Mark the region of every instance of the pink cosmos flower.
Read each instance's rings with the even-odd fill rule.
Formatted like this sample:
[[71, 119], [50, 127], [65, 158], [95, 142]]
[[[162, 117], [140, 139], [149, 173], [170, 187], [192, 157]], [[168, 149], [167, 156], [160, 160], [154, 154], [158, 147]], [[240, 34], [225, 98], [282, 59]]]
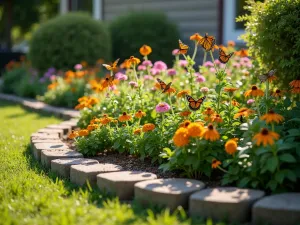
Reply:
[[188, 61], [186, 60], [179, 60], [179, 65], [183, 67], [186, 67], [188, 65]]
[[109, 86], [109, 90], [112, 91], [116, 90], [117, 89], [116, 85], [111, 85], [113, 86]]
[[165, 102], [163, 102], [159, 103], [156, 107], [156, 112], [160, 113], [164, 113], [169, 111], [171, 109], [169, 105]]
[[176, 75], [176, 70], [172, 68], [167, 70], [167, 74], [170, 76], [172, 76]]
[[240, 62], [243, 63], [249, 63], [250, 61], [251, 60], [247, 57], [242, 57], [241, 59], [240, 57]]
[[151, 61], [150, 60], [146, 60], [142, 62], [142, 65], [148, 67], [146, 66], [152, 67], [153, 65]]
[[222, 63], [218, 60], [220, 59], [217, 59], [213, 62], [217, 65], [220, 65]]
[[127, 75], [124, 74], [120, 72], [119, 72], [115, 74], [115, 79], [120, 80], [127, 80], [128, 79]]
[[156, 92], [158, 90], [154, 87], [153, 86], [150, 90], [153, 92]]
[[147, 69], [146, 66], [142, 65], [139, 65], [137, 69], [140, 71], [145, 71]]
[[196, 76], [196, 82], [201, 83], [206, 81], [205, 77], [201, 75], [197, 75], [199, 76]]
[[217, 70], [213, 67], [212, 66], [209, 70], [210, 72], [215, 73], [216, 71]]
[[153, 68], [151, 69], [150, 70], [151, 74], [154, 76], [160, 74], [160, 70]]
[[150, 75], [144, 75], [144, 80], [153, 80], [153, 77]]
[[203, 66], [208, 67], [212, 67], [215, 65], [210, 61], [206, 61], [203, 65]]
[[231, 65], [236, 68], [240, 68], [241, 66], [241, 64], [236, 62], [235, 62]]
[[162, 61], [157, 61], [154, 63], [154, 67], [152, 68], [162, 71], [163, 70], [167, 70], [167, 65]]
[[179, 49], [175, 49], [172, 51], [172, 55], [176, 55], [179, 54]]
[[247, 99], [247, 104], [250, 105], [251, 105], [256, 101], [253, 99], [249, 99], [248, 101]]
[[134, 81], [130, 81], [129, 84], [132, 88], [134, 88], [138, 87], [138, 83]]
[[199, 90], [203, 93], [207, 93], [209, 90], [209, 88], [207, 87], [203, 87]]
[[81, 64], [76, 64], [74, 67], [75, 70], [81, 70], [83, 68]]

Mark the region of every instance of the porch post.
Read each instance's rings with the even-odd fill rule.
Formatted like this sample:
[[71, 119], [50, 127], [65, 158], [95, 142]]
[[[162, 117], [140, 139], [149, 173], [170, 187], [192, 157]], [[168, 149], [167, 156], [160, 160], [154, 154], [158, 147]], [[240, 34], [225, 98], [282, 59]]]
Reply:
[[99, 20], [103, 20], [103, 0], [93, 0], [93, 15], [94, 19]]
[[60, 14], [64, 14], [68, 12], [68, 7], [69, 9], [68, 4], [68, 0], [60, 0]]

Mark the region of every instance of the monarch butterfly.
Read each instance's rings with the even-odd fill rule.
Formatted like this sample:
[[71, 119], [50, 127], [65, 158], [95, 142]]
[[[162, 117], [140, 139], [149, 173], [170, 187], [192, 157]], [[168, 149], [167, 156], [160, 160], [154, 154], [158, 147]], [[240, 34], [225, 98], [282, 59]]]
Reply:
[[261, 75], [258, 76], [258, 79], [262, 82], [260, 83], [264, 82], [271, 77], [275, 75], [276, 71], [276, 69], [272, 70], [271, 69], [268, 73]]
[[194, 111], [195, 111], [199, 109], [206, 98], [206, 96], [204, 96], [196, 101], [195, 99], [188, 95], [186, 95], [186, 98], [189, 103], [189, 108]]
[[164, 91], [162, 93], [166, 92], [169, 88], [170, 89], [172, 82], [171, 82], [167, 84], [164, 84], [166, 83], [161, 80], [162, 79], [157, 78], [157, 80], [159, 83], [161, 87], [161, 89]]
[[189, 46], [185, 44], [180, 40], [179, 41], [179, 53], [182, 54], [186, 54], [189, 48]]
[[227, 55], [226, 54], [220, 47], [219, 52], [219, 59], [221, 62], [225, 64], [226, 63], [227, 63], [234, 53], [232, 52]]
[[105, 78], [105, 80], [109, 86], [113, 86], [114, 76], [112, 75], [107, 74]]
[[114, 71], [117, 69], [117, 65], [119, 60], [121, 59], [119, 57], [118, 59], [114, 61], [111, 65], [106, 64], [102, 64], [107, 70]]
[[215, 43], [215, 38], [212, 36], [208, 36], [208, 34], [207, 32], [203, 38], [202, 36], [202, 38], [199, 42], [200, 45], [207, 51], [213, 50], [211, 49], [214, 47]]

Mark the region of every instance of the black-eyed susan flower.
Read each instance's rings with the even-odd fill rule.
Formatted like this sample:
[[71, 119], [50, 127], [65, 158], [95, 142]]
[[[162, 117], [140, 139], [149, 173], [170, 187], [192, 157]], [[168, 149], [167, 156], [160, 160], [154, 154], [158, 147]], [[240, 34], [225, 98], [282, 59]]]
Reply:
[[202, 125], [199, 123], [192, 123], [187, 127], [188, 135], [188, 136], [193, 137], [200, 137], [204, 129]]
[[269, 112], [259, 118], [262, 120], [265, 120], [267, 124], [272, 123], [279, 123], [283, 121], [284, 119], [284, 117], [276, 113], [273, 110], [269, 110]]
[[221, 161], [214, 159], [212, 161], [211, 167], [214, 169], [219, 168], [217, 167], [221, 165]]
[[244, 94], [245, 97], [255, 97], [264, 96], [264, 92], [256, 86], [254, 85], [253, 85], [250, 90], [246, 91]]
[[225, 150], [227, 153], [228, 154], [233, 155], [237, 150], [238, 144], [237, 146], [237, 141], [238, 139], [236, 138], [235, 138], [228, 140], [225, 144]]
[[217, 123], [222, 123], [223, 121], [223, 120], [219, 114], [213, 114], [211, 118], [211, 121]]
[[175, 133], [173, 137], [173, 141], [174, 143], [177, 147], [181, 147], [185, 146], [189, 144], [189, 139], [188, 130], [186, 128], [182, 127], [180, 127]]
[[293, 88], [300, 88], [300, 79], [296, 79], [298, 80], [294, 80], [289, 83], [289, 85]]
[[279, 97], [283, 96], [283, 91], [279, 90], [281, 89], [276, 89], [274, 93], [273, 91], [271, 94], [271, 96], [275, 97]]
[[238, 118], [242, 116], [243, 117], [248, 117], [248, 116], [253, 114], [255, 111], [251, 109], [244, 107], [240, 109], [239, 110], [234, 116], [234, 119]]
[[191, 121], [187, 120], [184, 121], [178, 126], [181, 127], [187, 128], [191, 123]]
[[144, 56], [148, 56], [152, 51], [151, 47], [147, 45], [144, 45], [140, 48], [139, 52], [140, 50], [140, 54]]
[[238, 88], [230, 87], [226, 87], [225, 86], [224, 91], [230, 93], [234, 93], [237, 89], [238, 91]]
[[192, 113], [189, 111], [183, 111], [182, 113], [181, 111], [179, 115], [183, 117], [187, 117]]
[[131, 118], [131, 115], [130, 115], [125, 112], [123, 112], [121, 116], [119, 116], [118, 120], [121, 122], [125, 122], [131, 120], [132, 116]]
[[266, 128], [263, 128], [260, 133], [256, 134], [253, 138], [254, 141], [256, 141], [256, 145], [259, 146], [262, 144], [264, 145], [262, 146], [272, 145], [274, 144], [274, 140], [278, 140], [280, 135], [272, 131], [270, 131]]
[[148, 132], [151, 131], [155, 129], [155, 125], [152, 123], [146, 123], [148, 124], [144, 124], [142, 128], [143, 133], [144, 132]]
[[135, 113], [135, 117], [140, 118], [141, 118], [146, 116], [146, 113], [141, 110], [139, 110], [139, 111]]
[[291, 91], [291, 93], [296, 94], [300, 94], [300, 87], [294, 87]]
[[218, 140], [220, 138], [220, 134], [219, 133], [214, 127], [212, 124], [209, 124], [207, 127], [207, 129], [206, 127], [201, 135], [205, 140], [214, 141]]
[[209, 107], [208, 106], [205, 110], [204, 112], [203, 110], [203, 114], [206, 115], [211, 115], [215, 113], [213, 109]]

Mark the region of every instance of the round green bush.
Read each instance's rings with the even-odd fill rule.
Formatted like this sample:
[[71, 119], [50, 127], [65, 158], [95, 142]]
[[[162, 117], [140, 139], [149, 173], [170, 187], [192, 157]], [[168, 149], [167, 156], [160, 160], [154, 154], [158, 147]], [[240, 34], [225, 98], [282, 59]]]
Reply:
[[95, 64], [98, 58], [109, 60], [111, 55], [111, 42], [109, 32], [105, 25], [99, 21], [94, 20], [91, 16], [81, 13], [70, 13], [65, 15], [59, 16], [41, 25], [39, 29], [34, 33], [31, 40], [29, 57], [32, 62], [33, 67], [38, 69], [44, 71], [50, 67], [53, 67], [57, 69], [69, 69], [73, 68], [75, 64], [85, 61], [90, 65]]
[[300, 21], [300, 0], [273, 0], [265, 1], [265, 3], [249, 0], [247, 8], [250, 12], [250, 14], [238, 18], [238, 21], [246, 21], [246, 34], [242, 37], [247, 43], [251, 55], [263, 70], [265, 72], [271, 69], [277, 69], [276, 75], [279, 79], [280, 85], [286, 88], [288, 87], [288, 83], [299, 76], [300, 66], [299, 60], [300, 58], [300, 31], [299, 27]]
[[179, 32], [177, 26], [169, 20], [163, 13], [151, 12], [147, 12], [135, 12], [119, 17], [111, 23], [110, 28], [112, 40], [113, 52], [113, 58], [120, 58], [123, 60], [133, 55], [137, 57], [141, 56], [139, 52], [140, 47], [145, 44], [150, 46], [152, 49], [152, 53], [148, 56], [152, 61], [157, 60], [162, 60], [167, 63], [171, 63], [173, 58], [171, 53], [173, 49], [178, 48], [178, 44]]

